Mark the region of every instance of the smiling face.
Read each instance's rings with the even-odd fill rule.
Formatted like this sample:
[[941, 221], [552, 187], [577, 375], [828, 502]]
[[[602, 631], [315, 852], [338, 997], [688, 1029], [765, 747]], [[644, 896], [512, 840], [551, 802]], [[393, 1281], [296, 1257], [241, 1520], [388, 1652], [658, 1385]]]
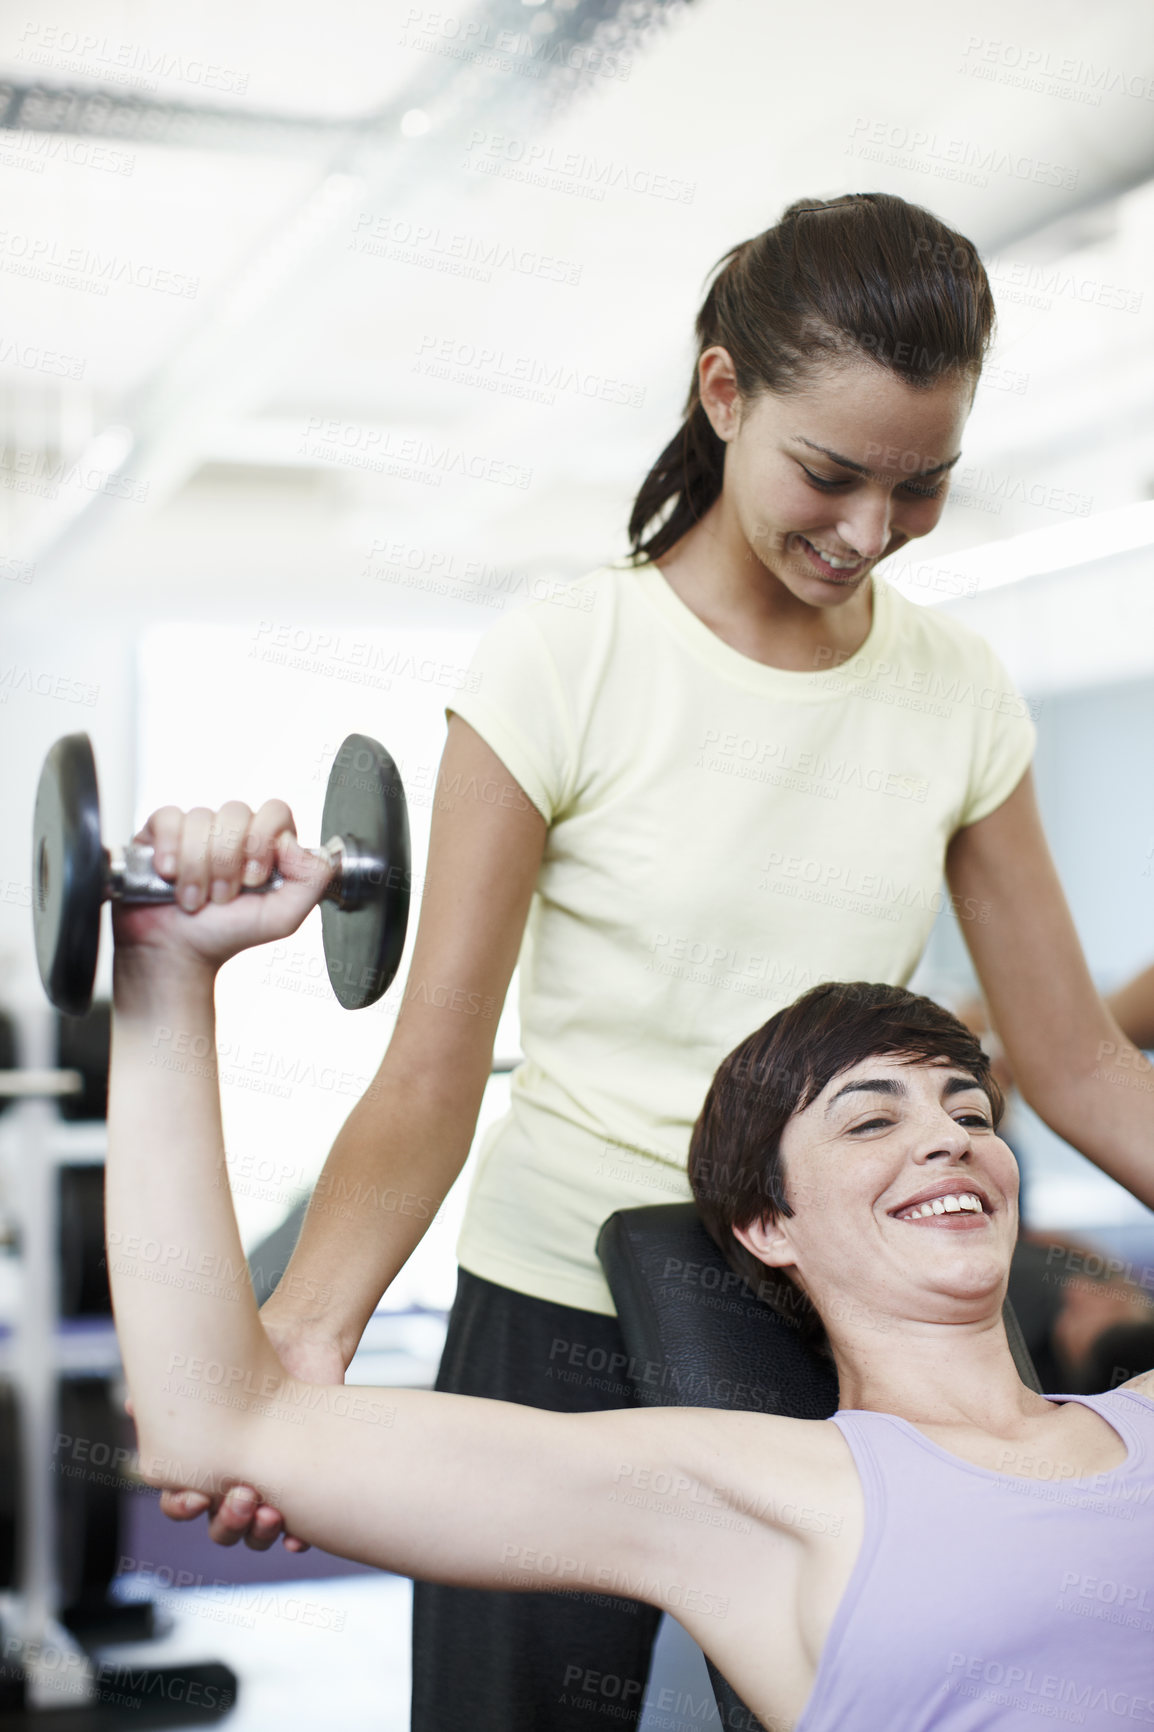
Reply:
[[726, 443], [723, 506], [757, 559], [795, 598], [815, 607], [838, 607], [859, 590], [877, 561], [934, 528], [944, 508], [949, 471], [960, 455], [961, 436], [972, 401], [974, 381], [969, 374], [945, 373], [927, 388], [915, 388], [884, 367], [861, 361], [830, 364], [810, 372], [804, 390], [784, 394], [766, 391], [745, 402], [740, 398], [729, 353], [718, 347], [706, 351], [698, 365], [702, 402], [716, 432]]
[[862, 1060], [833, 1078], [805, 1110], [795, 1113], [782, 1132], [781, 1153], [792, 1216], [761, 1220], [733, 1232], [760, 1260], [798, 1277], [836, 1340], [839, 1320], [854, 1313], [882, 1320], [943, 1323], [976, 1321], [1000, 1309], [1017, 1232], [1018, 1173], [1013, 1154], [993, 1129], [990, 1100], [971, 1075], [952, 1062], [873, 1057]]

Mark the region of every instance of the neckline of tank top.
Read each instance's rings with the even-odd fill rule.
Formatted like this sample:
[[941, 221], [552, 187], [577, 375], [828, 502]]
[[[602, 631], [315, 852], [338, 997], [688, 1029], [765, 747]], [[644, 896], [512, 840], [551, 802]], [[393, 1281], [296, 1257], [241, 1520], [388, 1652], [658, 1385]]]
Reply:
[[895, 627], [894, 590], [876, 573], [871, 575], [873, 605], [870, 632], [854, 655], [832, 667], [811, 672], [777, 668], [748, 656], [723, 640], [679, 597], [657, 565], [649, 562], [634, 568], [640, 592], [697, 655], [724, 677], [738, 680], [762, 690], [825, 701], [847, 694], [847, 683], [866, 685], [870, 666], [883, 661]]
[[[942, 1461], [990, 1481], [1018, 1486], [1040, 1484], [1065, 1489], [1090, 1486], [1102, 1487], [1102, 1482], [1132, 1472], [1138, 1464], [1138, 1457], [1147, 1453], [1125, 1417], [1119, 1421], [1102, 1413], [1093, 1403], [1100, 1398], [1069, 1394], [1045, 1395], [1044, 1400], [1054, 1405], [1073, 1403], [1089, 1407], [1100, 1415], [1125, 1445], [1126, 1457], [1114, 1467], [1074, 1478], [1053, 1479], [1038, 1475], [1015, 1475], [999, 1473], [983, 1467], [945, 1449], [910, 1422], [896, 1415], [853, 1409], [838, 1410], [849, 1414], [860, 1414], [889, 1420]], [[1138, 1395], [1139, 1399], [1154, 1407], [1154, 1403], [1138, 1391], [1121, 1390], [1106, 1392]]]

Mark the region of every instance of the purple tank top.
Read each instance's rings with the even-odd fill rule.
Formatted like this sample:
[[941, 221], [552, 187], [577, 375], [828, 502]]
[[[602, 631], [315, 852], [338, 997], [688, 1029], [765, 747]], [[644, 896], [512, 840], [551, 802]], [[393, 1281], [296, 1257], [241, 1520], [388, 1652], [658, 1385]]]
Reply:
[[989, 1471], [952, 1456], [895, 1415], [852, 1410], [834, 1415], [859, 1470], [866, 1502], [863, 1547], [831, 1627], [812, 1694], [794, 1732], [990, 1732], [1066, 1725], [1104, 1732], [1154, 1725], [1154, 1401], [1127, 1389], [1101, 1395], [1048, 1397], [1055, 1402], [1077, 1401], [1096, 1411], [1119, 1433], [1130, 1454], [1120, 1467], [1088, 1477], [1023, 1479]]

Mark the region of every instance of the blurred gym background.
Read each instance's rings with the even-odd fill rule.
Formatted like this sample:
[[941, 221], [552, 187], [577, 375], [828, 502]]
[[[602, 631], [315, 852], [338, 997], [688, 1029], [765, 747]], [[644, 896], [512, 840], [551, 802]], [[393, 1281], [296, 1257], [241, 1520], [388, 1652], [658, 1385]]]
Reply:
[[[215, 1714], [238, 1676], [233, 1728], [314, 1726], [330, 1712], [352, 1729], [407, 1726], [407, 1584], [318, 1555], [224, 1551], [160, 1518], [154, 1496], [133, 1485], [101, 1265], [100, 1212], [106, 1015], [62, 1026], [39, 990], [31, 939], [29, 821], [40, 762], [58, 735], [86, 729], [97, 748], [106, 840], [123, 841], [154, 805], [285, 795], [312, 841], [335, 746], [353, 729], [388, 743], [409, 791], [418, 888], [446, 700], [490, 623], [619, 554], [635, 488], [676, 425], [693, 358], [692, 321], [709, 267], [798, 196], [880, 188], [925, 204], [980, 245], [995, 288], [1000, 328], [941, 527], [886, 574], [919, 604], [948, 608], [990, 639], [1029, 698], [1039, 729], [1037, 772], [1047, 829], [1096, 980], [1107, 992], [1154, 959], [1154, 815], [1148, 742], [1154, 735], [1154, 60], [1144, 0], [984, 0], [889, 18], [839, 0], [811, 9], [724, 0], [461, 0], [455, 11], [399, 0], [163, 7], [154, 0], [27, 0], [0, 20], [0, 751], [7, 822], [0, 834], [0, 1069], [77, 1069], [83, 1094], [12, 1100], [0, 1122], [0, 1703], [14, 1727], [198, 1724], [189, 1665]], [[226, 1126], [240, 1222], [259, 1286], [284, 1267], [293, 1213], [385, 1047], [402, 981], [375, 1009], [347, 1017], [328, 993], [316, 921], [290, 942], [233, 964], [220, 990]], [[1154, 1279], [1154, 1218], [1017, 1106], [1011, 1122], [1035, 1230], [1053, 1236], [1067, 1293], [1111, 1290], [1117, 1317], [1145, 1318]], [[360, 1382], [430, 1383], [439, 1353], [466, 1171], [425, 1242], [384, 1299], [350, 1375]], [[50, 1513], [17, 1522], [31, 1474], [20, 1329], [53, 1313]], [[960, 1006], [974, 985], [956, 925], [943, 914], [916, 985]], [[710, 1724], [698, 1679], [651, 1682], [646, 1730]], [[85, 1651], [138, 1677], [122, 1716], [93, 1707]], [[514, 980], [480, 1128], [502, 1111], [518, 1041]], [[53, 1635], [19, 1700], [20, 1633], [33, 1613]], [[31, 1268], [30, 1247], [51, 1221], [51, 1274]], [[53, 1524], [57, 1534], [30, 1585], [30, 1552]], [[50, 1211], [29, 1222], [35, 1184]]]

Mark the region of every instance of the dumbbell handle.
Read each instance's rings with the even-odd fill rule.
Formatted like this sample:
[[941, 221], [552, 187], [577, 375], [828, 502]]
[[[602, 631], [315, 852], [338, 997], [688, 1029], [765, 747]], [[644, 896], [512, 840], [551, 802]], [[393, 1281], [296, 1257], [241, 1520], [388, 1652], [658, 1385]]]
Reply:
[[[153, 845], [132, 841], [113, 854], [106, 850], [105, 896], [109, 899], [132, 904], [172, 904], [176, 899], [175, 885], [155, 871]], [[310, 850], [314, 857], [335, 868], [335, 873], [320, 899], [332, 901], [345, 910], [358, 907], [379, 891], [383, 868], [379, 860], [359, 852], [354, 839], [336, 836], [319, 849]], [[256, 886], [242, 885], [243, 893], [264, 894], [282, 887], [286, 879], [275, 869], [266, 882]]]

